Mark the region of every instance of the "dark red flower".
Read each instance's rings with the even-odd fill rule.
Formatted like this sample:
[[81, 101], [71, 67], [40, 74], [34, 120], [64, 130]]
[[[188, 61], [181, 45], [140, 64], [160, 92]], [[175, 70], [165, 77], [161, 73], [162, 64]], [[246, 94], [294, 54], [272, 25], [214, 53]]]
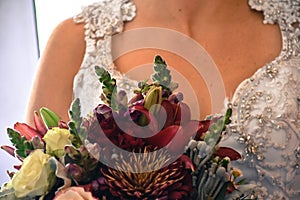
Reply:
[[227, 147], [219, 147], [215, 153], [214, 152], [214, 156], [219, 156], [221, 158], [229, 157], [231, 161], [232, 160], [236, 160], [241, 159], [241, 155], [238, 152], [231, 148]]
[[[172, 200], [183, 199], [187, 199], [193, 190], [191, 178], [191, 169], [187, 167], [187, 159], [179, 159], [167, 166], [163, 167], [163, 165], [166, 161], [167, 157], [163, 155], [151, 154], [147, 154], [145, 159], [144, 154], [140, 154], [131, 159], [117, 161], [118, 168], [114, 169], [110, 168], [102, 170], [111, 195], [115, 198], [123, 200], [134, 199], [142, 199], [146, 200], [155, 199], [168, 199]], [[150, 169], [149, 166], [154, 166], [157, 170]], [[134, 168], [137, 171], [129, 171]]]

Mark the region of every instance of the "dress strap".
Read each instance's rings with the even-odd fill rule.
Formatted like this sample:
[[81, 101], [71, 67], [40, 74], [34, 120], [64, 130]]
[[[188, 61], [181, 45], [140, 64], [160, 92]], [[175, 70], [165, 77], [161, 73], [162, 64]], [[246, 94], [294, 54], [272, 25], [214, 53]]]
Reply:
[[83, 7], [81, 12], [73, 18], [76, 23], [84, 24], [86, 48], [82, 64], [78, 72], [74, 78], [73, 91], [73, 98], [76, 99], [76, 98], [80, 99], [81, 105], [81, 112], [82, 116], [85, 116], [91, 112], [98, 104], [102, 102], [100, 95], [102, 91], [102, 87], [95, 72], [95, 66], [99, 66], [104, 68], [109, 71], [112, 77], [116, 78], [118, 90], [132, 91], [132, 88], [137, 88], [137, 83], [128, 79], [125, 75], [121, 74], [116, 68], [113, 62], [111, 50], [111, 46], [112, 36], [123, 31], [124, 22], [133, 20], [136, 14], [136, 8], [134, 4], [128, 0], [98, 0], [96, 3]]
[[119, 33], [123, 31], [124, 22], [130, 21], [135, 17], [136, 13], [136, 8], [134, 4], [128, 0], [102, 0], [82, 8], [82, 12], [77, 15], [73, 17], [75, 23], [84, 23], [85, 32], [86, 50], [86, 56], [91, 56], [96, 59], [95, 64], [97, 64], [107, 68], [109, 70], [114, 70], [113, 61], [111, 57], [111, 37], [115, 34]]
[[131, 2], [127, 0], [103, 0], [98, 2], [97, 2], [90, 5], [82, 8], [82, 12], [74, 17], [74, 21], [78, 23], [85, 23], [85, 36], [90, 39], [102, 38], [102, 37], [115, 34], [121, 32], [123, 29], [123, 22], [132, 20], [136, 14], [136, 9], [135, 5]]
[[264, 18], [264, 24], [273, 24], [277, 23], [280, 27], [282, 34], [283, 43], [282, 52], [281, 56], [285, 59], [296, 56], [296, 57], [300, 56], [300, 0], [248, 0], [251, 8], [255, 10], [263, 12]]

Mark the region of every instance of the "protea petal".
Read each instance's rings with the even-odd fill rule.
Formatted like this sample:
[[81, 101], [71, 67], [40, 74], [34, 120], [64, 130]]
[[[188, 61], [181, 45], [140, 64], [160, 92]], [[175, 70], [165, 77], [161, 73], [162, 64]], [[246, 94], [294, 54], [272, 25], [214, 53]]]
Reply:
[[146, 139], [149, 143], [159, 148], [161, 148], [167, 146], [174, 137], [178, 132], [180, 129], [180, 127], [176, 125], [172, 125], [162, 130], [153, 136]]
[[34, 122], [36, 129], [40, 134], [42, 136], [44, 136], [46, 133], [48, 129], [47, 128], [42, 118], [36, 110], [34, 113]]
[[133, 104], [144, 99], [143, 95], [140, 93], [139, 93], [135, 95], [129, 100], [129, 105]]
[[197, 132], [198, 124], [199, 124], [198, 121], [194, 120], [195, 121], [190, 121], [185, 124], [184, 126], [180, 126], [180, 128], [172, 140], [170, 144], [168, 144], [168, 149], [172, 154], [176, 154], [180, 155], [184, 152], [186, 144], [187, 145], [189, 141], [189, 140], [195, 136]]
[[219, 147], [219, 148], [214, 154], [215, 156], [219, 156], [221, 158], [229, 157], [231, 161], [232, 160], [237, 160], [241, 158], [241, 156], [238, 152], [231, 148], [227, 147]]
[[137, 105], [135, 106], [130, 107], [129, 112], [130, 110], [130, 115], [133, 121], [134, 121], [139, 124], [137, 125], [143, 126], [147, 125], [150, 129], [151, 130], [155, 132], [158, 130], [158, 126], [156, 118], [146, 109], [143, 106]]
[[183, 195], [182, 196], [182, 192], [179, 192], [176, 191], [172, 192], [172, 193], [168, 195], [168, 197], [170, 200], [174, 200], [181, 199]]
[[17, 131], [28, 140], [29, 140], [35, 136], [37, 136], [41, 138], [42, 138], [42, 137], [39, 132], [35, 129], [24, 123], [20, 123], [18, 122], [14, 125], [14, 129]]
[[180, 125], [178, 124], [182, 125], [186, 123], [191, 120], [191, 112], [189, 107], [186, 103], [180, 102], [179, 103], [175, 105], [177, 105], [176, 112], [177, 110], [175, 118], [175, 124]]
[[[143, 125], [147, 125], [150, 121], [151, 119], [149, 111], [144, 107], [141, 105], [136, 105], [129, 107], [129, 112], [132, 119], [134, 121], [139, 124], [143, 126]], [[144, 115], [143, 118], [144, 116], [144, 121], [141, 122], [141, 116]]]
[[189, 157], [185, 155], [182, 155], [179, 159], [179, 161], [183, 163], [185, 168], [185, 169], [189, 169], [193, 171], [195, 170], [194, 164], [193, 163]]
[[199, 122], [195, 120], [196, 121], [190, 121], [183, 127], [175, 125], [170, 126], [162, 130], [153, 136], [146, 139], [149, 143], [159, 148], [161, 148], [167, 146], [168, 150], [172, 153], [177, 153], [182, 154], [182, 152], [184, 152], [185, 145], [186, 145], [192, 136], [193, 138], [196, 134], [198, 129]]
[[[163, 100], [161, 104], [161, 107], [157, 115], [157, 121], [161, 124], [160, 127], [161, 127], [165, 128], [174, 124], [175, 112], [173, 105], [168, 101], [167, 100]], [[166, 118], [161, 117], [164, 115], [166, 115]], [[165, 123], [163, 124], [160, 123]]]
[[[135, 156], [123, 157], [114, 164], [119, 167], [115, 169], [110, 168], [101, 170], [106, 179], [106, 183], [110, 188], [110, 194], [123, 200], [132, 199], [156, 199], [161, 200], [168, 199], [172, 199], [170, 195], [178, 192], [175, 197], [181, 196], [186, 200], [189, 193], [190, 194], [192, 190], [192, 186], [186, 183], [184, 179], [188, 176], [191, 177], [190, 171], [185, 169], [182, 162], [176, 161], [164, 167], [169, 158], [168, 152], [162, 151], [159, 153], [152, 153], [148, 154], [148, 150], [146, 149]], [[107, 198], [111, 200], [115, 198]]]
[[202, 120], [204, 121], [200, 121], [198, 127], [197, 133], [194, 138], [194, 140], [199, 141], [199, 140], [203, 140], [206, 132], [208, 131], [210, 126], [213, 122], [210, 120]]

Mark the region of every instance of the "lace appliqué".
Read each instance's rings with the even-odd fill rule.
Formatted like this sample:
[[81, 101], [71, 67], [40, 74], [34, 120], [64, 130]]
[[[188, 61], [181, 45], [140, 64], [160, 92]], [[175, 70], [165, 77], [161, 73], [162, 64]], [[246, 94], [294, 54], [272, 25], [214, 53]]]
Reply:
[[282, 52], [286, 58], [291, 55], [299, 56], [300, 52], [300, 13], [300, 0], [248, 0], [250, 7], [258, 11], [262, 11], [264, 15], [264, 23], [272, 24], [277, 23], [280, 27], [282, 32], [283, 46]]
[[127, 0], [103, 0], [83, 8], [81, 13], [74, 17], [74, 21], [77, 23], [84, 23], [85, 32], [86, 50], [83, 62], [79, 71], [74, 80], [74, 98], [80, 98], [82, 108], [81, 108], [83, 116], [90, 113], [97, 104], [101, 103], [100, 95], [102, 91], [102, 89], [94, 70], [95, 65], [106, 68], [110, 72], [113, 77], [117, 79], [118, 89], [128, 91], [137, 86], [136, 82], [128, 79], [126, 76], [117, 71], [113, 62], [111, 51], [111, 44], [112, 36], [123, 31], [124, 22], [132, 20], [136, 14], [136, 8], [134, 4]]
[[297, 199], [300, 195], [300, 188], [299, 184], [300, 180], [300, 74], [300, 50], [299, 46], [300, 42], [300, 0], [249, 0], [249, 4], [252, 8], [264, 13], [264, 23], [278, 23], [281, 29], [283, 46], [281, 54], [272, 62], [261, 68], [250, 78], [241, 83], [237, 89], [231, 103], [228, 105], [233, 108], [232, 122], [229, 127], [230, 137], [234, 137], [238, 147], [242, 150], [242, 154], [243, 158], [240, 164], [242, 170], [247, 165], [249, 169], [248, 177], [258, 185], [256, 193], [260, 199]]

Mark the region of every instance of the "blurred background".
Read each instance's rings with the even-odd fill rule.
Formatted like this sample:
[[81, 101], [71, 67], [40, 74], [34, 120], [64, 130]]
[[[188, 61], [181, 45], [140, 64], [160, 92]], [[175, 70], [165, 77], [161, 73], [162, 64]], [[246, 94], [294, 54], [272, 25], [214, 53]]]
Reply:
[[[34, 77], [38, 66], [38, 61], [41, 54], [53, 29], [62, 21], [67, 18], [71, 17], [80, 12], [82, 6], [95, 2], [97, 0], [0, 0], [0, 19], [1, 17], [0, 28], [0, 145], [11, 145], [6, 132], [7, 127], [13, 128], [14, 123], [19, 122], [24, 122], [26, 107]], [[0, 185], [9, 180], [6, 170], [15, 171], [12, 166], [20, 163], [17, 159], [12, 157], [2, 150], [0, 150]]]

